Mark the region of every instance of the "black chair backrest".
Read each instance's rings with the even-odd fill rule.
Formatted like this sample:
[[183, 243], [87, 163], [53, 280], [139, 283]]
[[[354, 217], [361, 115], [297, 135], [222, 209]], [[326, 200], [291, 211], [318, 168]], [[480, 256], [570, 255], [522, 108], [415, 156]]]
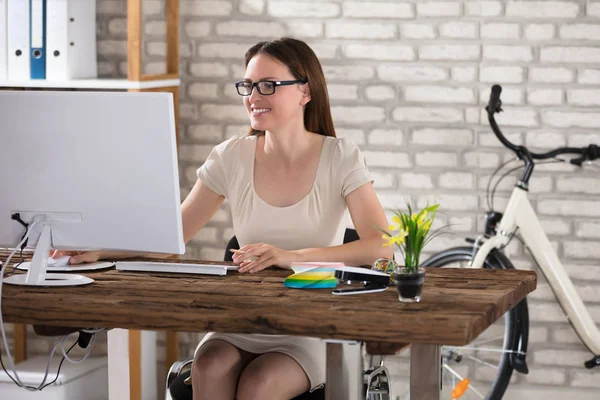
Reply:
[[[230, 251], [230, 249], [239, 249], [240, 246], [235, 235], [229, 240], [226, 248], [224, 256], [224, 261], [231, 262], [233, 261], [233, 252]], [[359, 240], [359, 237], [356, 230], [350, 228], [346, 228], [343, 241], [344, 244]]]

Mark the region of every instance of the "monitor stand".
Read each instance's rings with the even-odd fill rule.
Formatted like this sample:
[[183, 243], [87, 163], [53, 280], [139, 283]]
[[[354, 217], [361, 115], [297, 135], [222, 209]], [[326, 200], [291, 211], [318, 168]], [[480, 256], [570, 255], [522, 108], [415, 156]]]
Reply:
[[81, 275], [71, 274], [61, 274], [53, 273], [47, 275], [47, 262], [51, 245], [51, 225], [47, 222], [43, 222], [43, 227], [31, 262], [27, 274], [18, 274], [5, 278], [4, 281], [7, 284], [29, 286], [76, 286], [89, 284], [95, 281], [92, 279]]

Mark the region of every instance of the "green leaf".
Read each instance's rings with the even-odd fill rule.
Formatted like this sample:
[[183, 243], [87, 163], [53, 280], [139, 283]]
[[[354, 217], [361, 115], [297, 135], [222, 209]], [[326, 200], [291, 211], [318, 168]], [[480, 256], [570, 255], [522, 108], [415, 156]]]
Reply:
[[439, 204], [434, 204], [434, 205], [424, 208], [424, 211], [428, 211], [426, 212], [430, 213], [434, 212], [439, 208]]

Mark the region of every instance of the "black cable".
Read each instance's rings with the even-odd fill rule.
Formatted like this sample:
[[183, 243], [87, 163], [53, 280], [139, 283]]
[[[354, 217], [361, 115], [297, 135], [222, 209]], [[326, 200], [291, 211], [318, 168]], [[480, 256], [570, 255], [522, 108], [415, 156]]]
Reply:
[[505, 167], [512, 162], [518, 161], [518, 159], [514, 159], [514, 158], [505, 162], [496, 169], [491, 175], [486, 188], [486, 200], [488, 207], [489, 211], [493, 211], [491, 205], [490, 198], [489, 193], [490, 195], [490, 186], [492, 181], [496, 174]]
[[517, 237], [517, 233], [519, 229], [519, 227], [516, 227], [512, 234], [509, 237], [509, 239], [507, 243], [501, 248], [502, 250], [508, 247], [508, 246], [516, 236], [519, 241], [524, 244], [522, 240], [518, 237]]
[[[40, 388], [40, 391], [44, 389], [46, 387], [54, 383], [58, 379], [60, 372], [61, 367], [65, 360], [65, 356], [63, 356], [59, 364], [57, 372], [55, 377], [54, 380], [46, 384]], [[68, 356], [68, 354], [78, 342], [78, 340], [76, 340], [69, 348], [66, 353]]]
[[[29, 224], [22, 220], [20, 216], [20, 213], [15, 213], [11, 215], [11, 218], [21, 224], [25, 229], [25, 231], [21, 238], [22, 241], [28, 233], [29, 228]], [[13, 268], [19, 267], [21, 264], [25, 262], [24, 256], [23, 255], [23, 251], [24, 249], [27, 245], [28, 240], [27, 240], [21, 245], [19, 254], [21, 261], [12, 266], [14, 267]]]
[[23, 254], [23, 248], [21, 248], [19, 254], [21, 261], [13, 265], [13, 269], [15, 269], [21, 265], [21, 264], [25, 262], [25, 260]]
[[[12, 219], [18, 222], [25, 228], [25, 232], [21, 238], [21, 240], [26, 237], [29, 228], [29, 224], [22, 220], [20, 216], [20, 213], [15, 213], [11, 215], [11, 219]], [[23, 250], [27, 245], [28, 240], [25, 240], [21, 246], [21, 250]]]
[[[525, 168], [526, 167], [522, 165], [511, 169], [505, 173], [499, 178], [494, 187], [491, 193], [491, 210], [493, 210], [494, 206], [494, 196], [498, 186], [503, 179], [507, 176], [513, 172], [517, 171], [517, 170]], [[556, 160], [548, 161], [541, 161], [536, 163], [536, 165], [545, 164], [557, 163], [561, 162], [565, 162], [564, 160], [560, 159], [554, 159]]]
[[[50, 382], [38, 389], [37, 387], [24, 385], [22, 387], [39, 391], [43, 390], [46, 387], [54, 383], [58, 379], [62, 365], [65, 359], [64, 355], [60, 361], [56, 375], [53, 381]], [[14, 379], [12, 375], [9, 374], [3, 362], [1, 351], [0, 354], [0, 364], [5, 373], [16, 385], [21, 387], [18, 382]], [[77, 339], [66, 352], [67, 355], [78, 342]]]

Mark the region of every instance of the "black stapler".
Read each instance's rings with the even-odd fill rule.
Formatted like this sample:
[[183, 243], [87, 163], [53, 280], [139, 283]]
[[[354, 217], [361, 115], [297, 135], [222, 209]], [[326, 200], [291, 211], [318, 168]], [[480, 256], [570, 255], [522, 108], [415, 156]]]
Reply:
[[385, 273], [365, 268], [355, 267], [350, 267], [349, 266], [336, 268], [335, 275], [334, 275], [340, 282], [349, 285], [358, 284], [362, 284], [362, 286], [351, 286], [333, 289], [332, 293], [338, 295], [360, 294], [378, 292], [386, 290], [389, 284], [390, 276]]

